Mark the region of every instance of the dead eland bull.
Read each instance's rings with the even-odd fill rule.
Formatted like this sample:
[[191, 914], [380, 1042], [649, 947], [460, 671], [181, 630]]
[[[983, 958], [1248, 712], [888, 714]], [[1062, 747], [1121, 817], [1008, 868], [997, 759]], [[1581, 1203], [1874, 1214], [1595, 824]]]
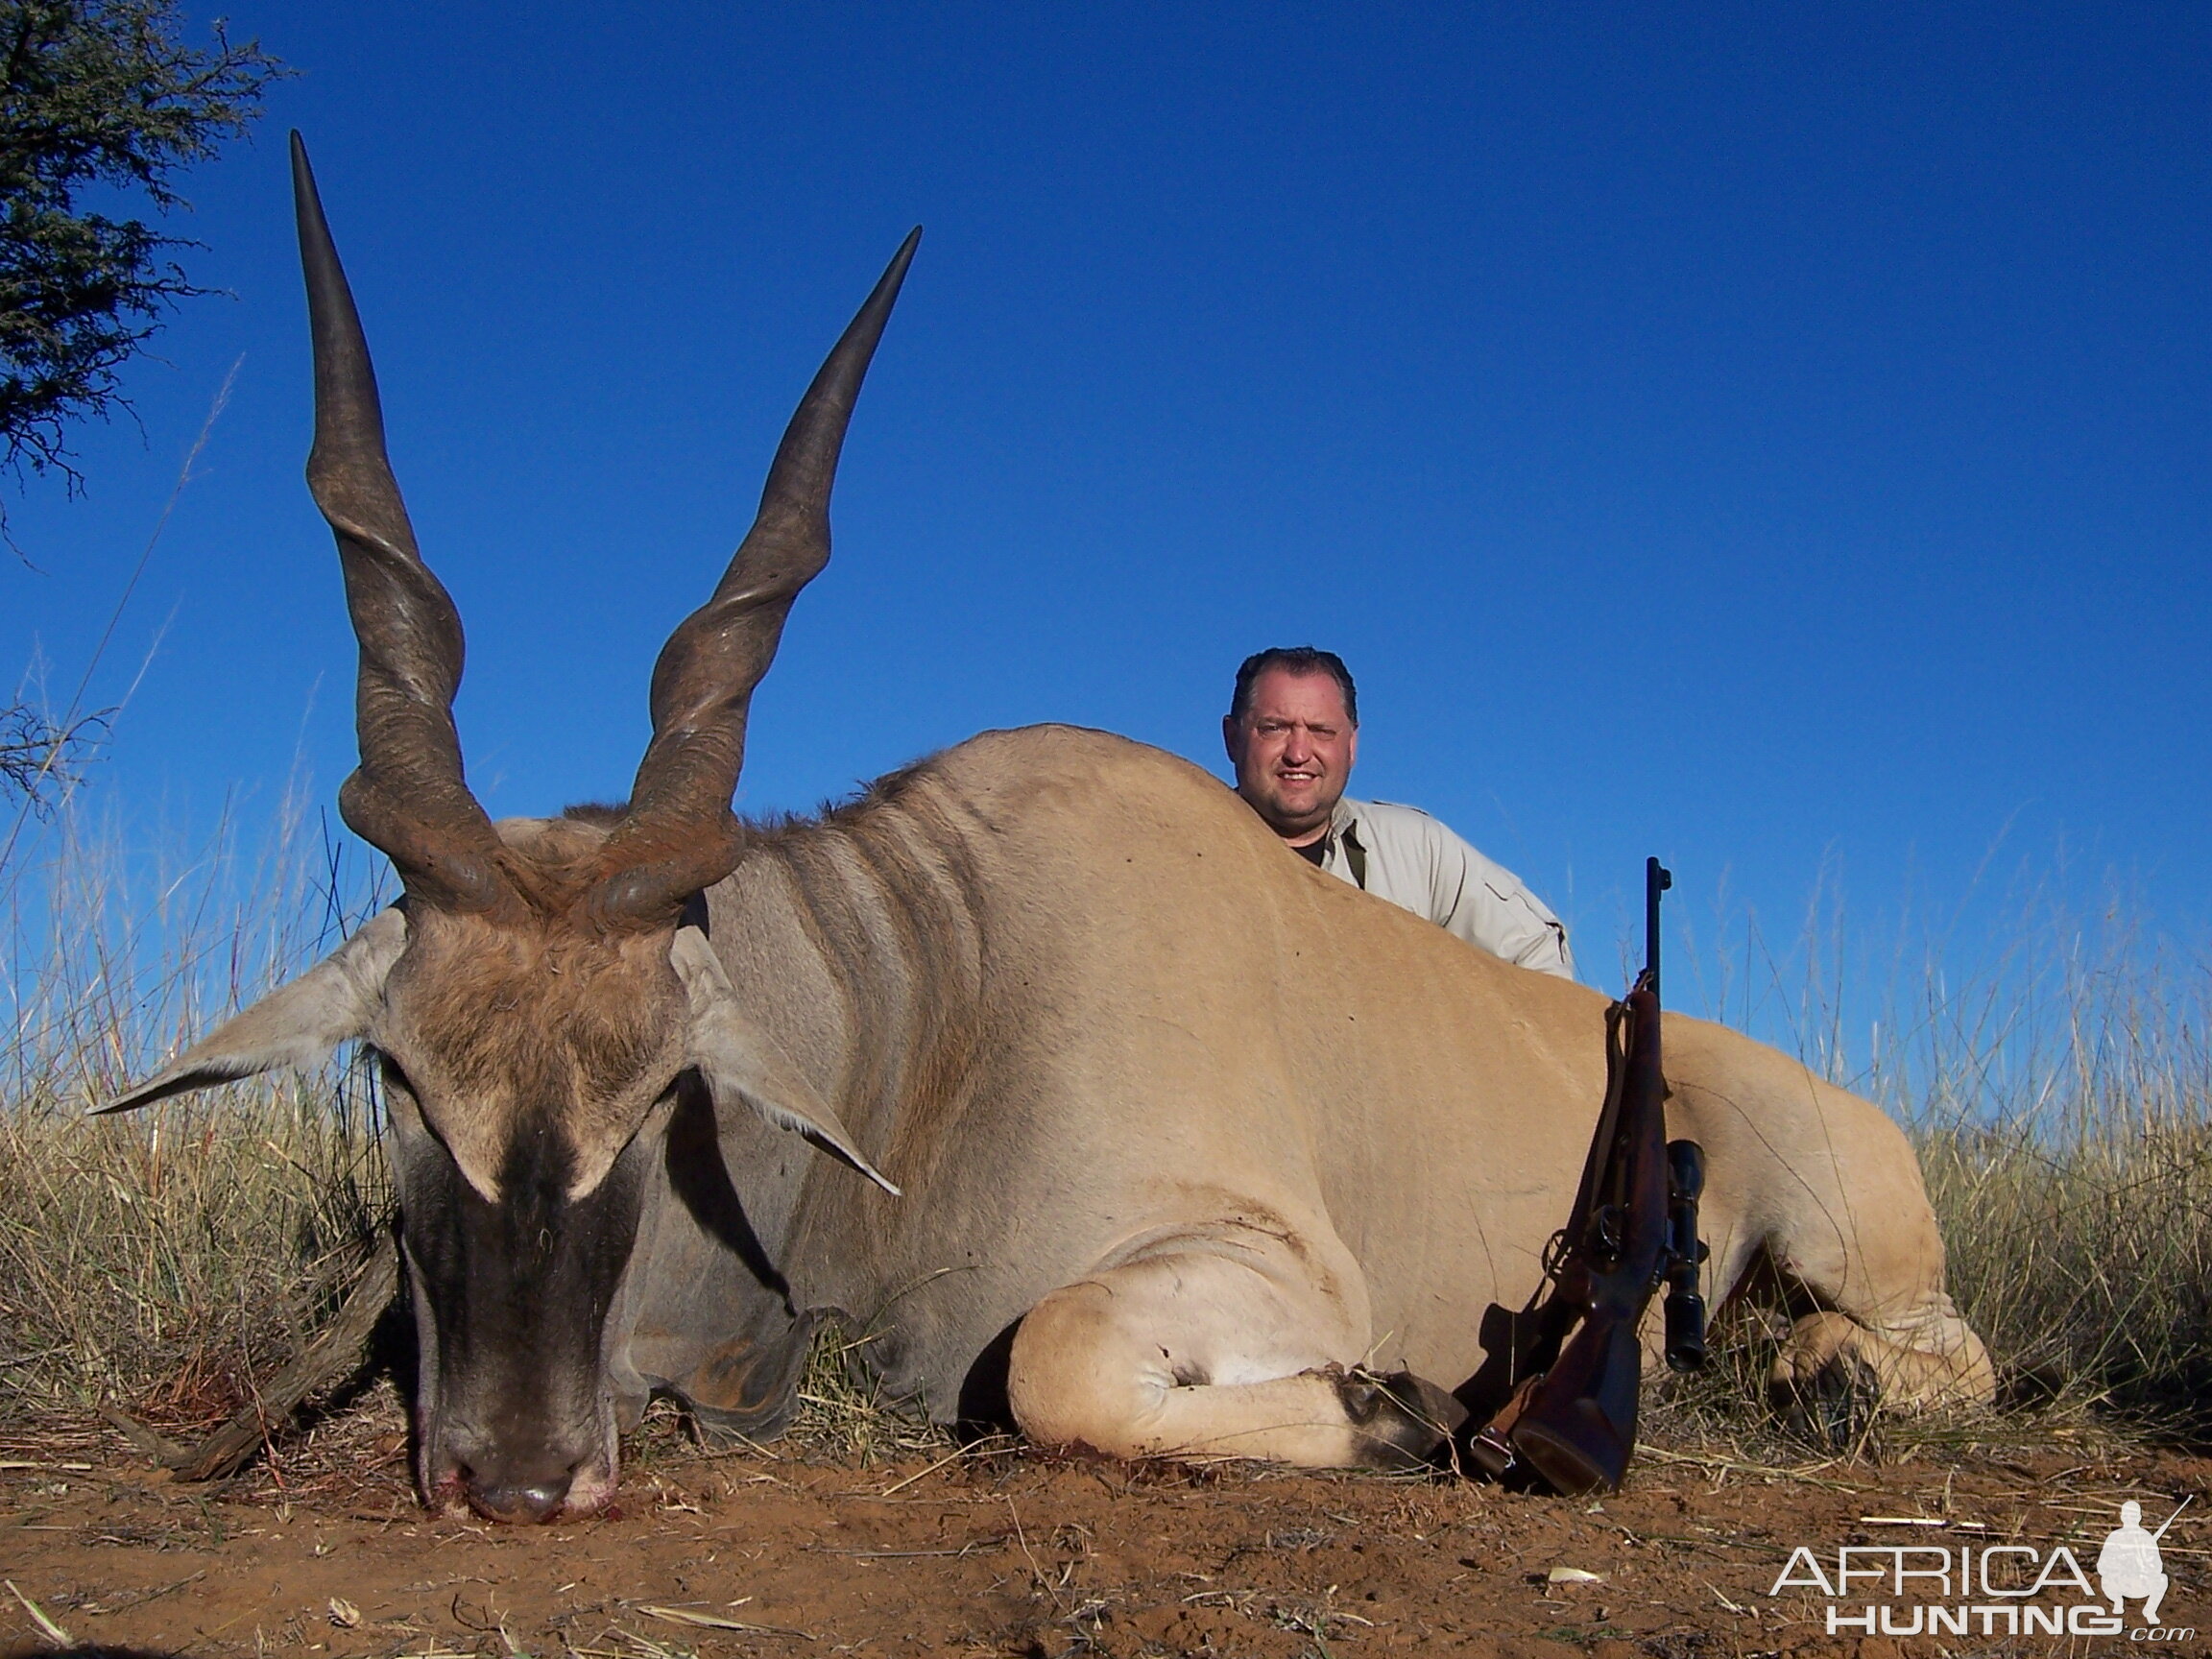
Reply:
[[[627, 807], [493, 824], [466, 786], [450, 705], [463, 663], [456, 611], [420, 557], [385, 452], [377, 393], [355, 310], [297, 140], [294, 177], [317, 365], [311, 492], [335, 532], [359, 648], [358, 767], [339, 797], [347, 823], [394, 860], [406, 895], [319, 966], [246, 1011], [106, 1109], [119, 1110], [366, 1043], [381, 1061], [420, 1347], [419, 1479], [427, 1500], [515, 1522], [592, 1513], [616, 1490], [618, 1437], [656, 1388], [682, 1395], [707, 1422], [762, 1434], [782, 1425], [813, 1327], [833, 1310], [851, 1321], [886, 1387], [947, 1420], [998, 1407], [1034, 1441], [1121, 1455], [1229, 1453], [1313, 1466], [1397, 1464], [1434, 1446], [1437, 1387], [1501, 1398], [1512, 1319], [1540, 1286], [1540, 1252], [1571, 1202], [1605, 1081], [1604, 996], [1495, 960], [1296, 859], [1238, 798], [1192, 765], [1105, 733], [1055, 727], [986, 734], [906, 769], [817, 821], [759, 831], [732, 816], [748, 709], [798, 590], [826, 565], [830, 482], [854, 398], [915, 248], [909, 237], [809, 388], [774, 459], [758, 516], [710, 601], [674, 631], [652, 678], [653, 734]], [[1877, 1109], [1730, 1030], [1670, 1015], [1671, 1128], [1709, 1150], [1704, 1215], [1717, 1299], [1769, 1263], [1803, 1310], [1777, 1368], [1784, 1382], [1844, 1376], [1905, 1407], [1989, 1394], [1989, 1359], [1943, 1289], [1943, 1250], [1911, 1149]]]

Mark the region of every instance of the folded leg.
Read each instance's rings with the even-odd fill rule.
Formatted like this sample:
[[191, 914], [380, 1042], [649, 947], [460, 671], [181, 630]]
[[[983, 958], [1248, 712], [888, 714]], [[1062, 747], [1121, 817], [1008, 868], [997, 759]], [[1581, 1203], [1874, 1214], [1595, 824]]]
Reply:
[[1348, 1260], [1342, 1272], [1315, 1274], [1307, 1252], [1273, 1237], [1257, 1246], [1242, 1240], [1226, 1254], [1214, 1240], [1191, 1238], [1165, 1244], [1048, 1294], [1027, 1313], [1014, 1338], [1007, 1393], [1017, 1423], [1031, 1440], [1129, 1458], [1166, 1455], [1247, 1456], [1316, 1467], [1394, 1467], [1419, 1461], [1445, 1438], [1459, 1413], [1446, 1394], [1407, 1375], [1377, 1378], [1357, 1369], [1368, 1338], [1365, 1292]]

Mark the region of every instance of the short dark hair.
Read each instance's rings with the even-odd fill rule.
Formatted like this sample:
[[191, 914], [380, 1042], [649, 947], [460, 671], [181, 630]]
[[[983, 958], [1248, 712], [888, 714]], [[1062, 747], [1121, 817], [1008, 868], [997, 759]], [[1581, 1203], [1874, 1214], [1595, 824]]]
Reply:
[[1306, 645], [1287, 647], [1270, 647], [1247, 657], [1237, 671], [1229, 718], [1239, 722], [1249, 711], [1253, 685], [1261, 674], [1272, 668], [1282, 668], [1295, 675], [1326, 674], [1334, 680], [1341, 692], [1348, 720], [1355, 728], [1358, 724], [1356, 685], [1345, 663], [1335, 653]]

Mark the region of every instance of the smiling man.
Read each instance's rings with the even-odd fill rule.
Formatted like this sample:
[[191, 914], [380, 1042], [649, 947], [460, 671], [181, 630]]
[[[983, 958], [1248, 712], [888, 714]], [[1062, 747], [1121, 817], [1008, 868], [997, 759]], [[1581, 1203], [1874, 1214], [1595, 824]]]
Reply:
[[1293, 851], [1324, 871], [1437, 924], [1470, 944], [1523, 967], [1573, 978], [1574, 969], [1564, 928], [1552, 912], [1513, 876], [1428, 814], [1407, 806], [1350, 799], [1344, 794], [1358, 752], [1357, 686], [1340, 658], [1331, 652], [1301, 646], [1268, 648], [1246, 659], [1239, 668], [1222, 733], [1239, 794]]

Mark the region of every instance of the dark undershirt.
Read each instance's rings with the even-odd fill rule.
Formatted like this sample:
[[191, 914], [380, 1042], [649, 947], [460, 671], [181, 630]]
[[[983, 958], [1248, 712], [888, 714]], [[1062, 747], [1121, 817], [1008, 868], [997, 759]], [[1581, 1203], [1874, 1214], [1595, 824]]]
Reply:
[[1292, 851], [1317, 868], [1322, 867], [1328, 848], [1329, 837], [1325, 835], [1306, 845], [1294, 847]]

